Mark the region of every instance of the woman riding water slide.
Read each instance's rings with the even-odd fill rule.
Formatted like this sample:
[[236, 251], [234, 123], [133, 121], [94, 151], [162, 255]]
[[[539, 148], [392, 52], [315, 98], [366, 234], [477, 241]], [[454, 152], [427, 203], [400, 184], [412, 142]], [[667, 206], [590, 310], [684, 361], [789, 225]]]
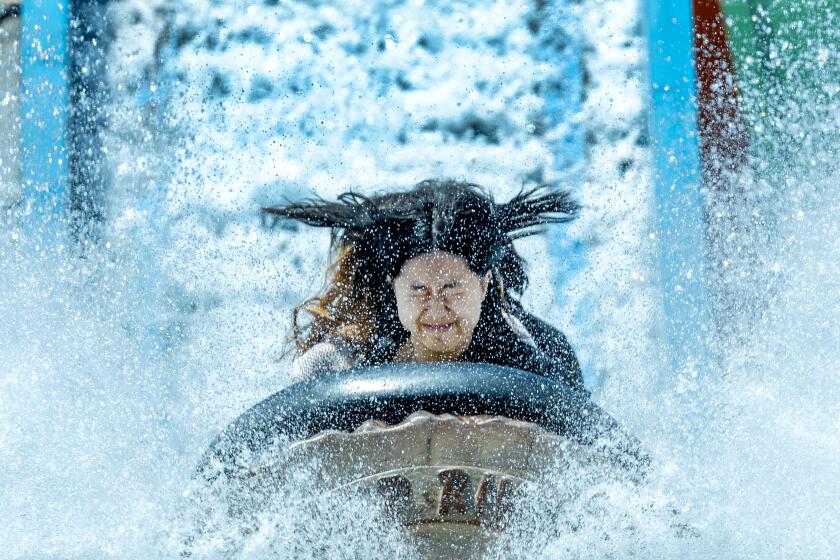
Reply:
[[569, 194], [544, 187], [522, 192], [507, 203], [497, 203], [476, 184], [427, 180], [406, 191], [373, 196], [345, 192], [336, 201], [304, 201], [264, 210], [269, 214], [332, 230], [336, 259], [323, 294], [299, 305], [294, 314], [294, 336], [300, 352], [293, 365], [296, 382], [245, 411], [212, 443], [197, 469], [197, 538], [214, 537], [214, 521], [228, 514], [242, 523], [241, 535], [258, 534], [274, 504], [284, 504], [284, 489], [305, 486], [307, 493], [339, 496], [350, 504], [378, 504], [429, 558], [480, 557], [526, 496], [546, 498], [546, 488], [564, 488], [554, 501], [569, 500], [569, 487], [555, 484], [558, 476], [587, 481], [575, 468], [614, 474], [632, 481], [643, 480], [648, 460], [637, 441], [588, 398], [576, 357], [562, 333], [525, 311], [519, 300], [527, 283], [524, 261], [514, 248], [513, 241], [538, 232], [541, 226], [573, 220], [579, 208]]
[[[333, 247], [339, 256], [331, 268], [332, 276], [323, 294], [301, 304], [294, 313], [294, 335], [299, 354], [292, 367], [297, 381], [327, 372], [395, 362], [466, 362], [498, 364], [532, 372], [563, 382], [575, 390], [584, 391], [579, 363], [563, 333], [527, 312], [519, 301], [528, 281], [523, 258], [516, 252], [512, 241], [540, 232], [539, 226], [573, 220], [580, 208], [567, 193], [542, 187], [520, 193], [507, 203], [497, 203], [479, 186], [466, 182], [426, 180], [406, 191], [368, 197], [355, 193], [343, 193], [336, 202], [308, 201], [264, 209], [269, 214], [332, 230]], [[309, 321], [301, 321], [301, 313], [308, 313]]]

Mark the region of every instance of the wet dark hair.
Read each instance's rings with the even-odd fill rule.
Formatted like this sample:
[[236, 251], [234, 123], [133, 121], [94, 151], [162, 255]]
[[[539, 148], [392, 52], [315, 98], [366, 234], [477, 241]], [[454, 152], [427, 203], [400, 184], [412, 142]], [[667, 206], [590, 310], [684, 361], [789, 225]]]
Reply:
[[[397, 276], [406, 261], [421, 254], [442, 251], [462, 257], [474, 273], [481, 276], [490, 271], [496, 286], [489, 290], [482, 306], [480, 319], [464, 357], [466, 361], [496, 363], [532, 370], [541, 368], [533, 363], [534, 348], [520, 341], [503, 315], [508, 313], [520, 319], [538, 343], [550, 338], [556, 347], [559, 340], [568, 347], [562, 334], [524, 311], [519, 300], [528, 282], [524, 259], [514, 249], [513, 241], [542, 231], [542, 226], [571, 221], [580, 209], [568, 192], [545, 186], [522, 191], [506, 203], [496, 203], [491, 195], [475, 184], [450, 180], [425, 180], [409, 190], [372, 196], [351, 192], [341, 194], [335, 202], [315, 199], [264, 209], [267, 214], [319, 227], [331, 227], [334, 248], [340, 253], [334, 268], [334, 278], [324, 295], [304, 303], [302, 307], [316, 317], [307, 329], [301, 328], [295, 314], [295, 335], [300, 349], [305, 350], [329, 336], [342, 336], [358, 345], [366, 365], [388, 362], [409, 337], [398, 319], [396, 301], [390, 281]], [[566, 349], [573, 362], [575, 385], [579, 384], [580, 371], [570, 347]]]

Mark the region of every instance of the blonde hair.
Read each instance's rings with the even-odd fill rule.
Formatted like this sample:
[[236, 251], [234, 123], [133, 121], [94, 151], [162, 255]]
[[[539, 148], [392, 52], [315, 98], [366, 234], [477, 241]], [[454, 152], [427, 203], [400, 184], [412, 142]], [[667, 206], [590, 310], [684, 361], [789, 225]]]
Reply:
[[[348, 244], [338, 247], [338, 255], [328, 268], [325, 275], [325, 286], [321, 295], [313, 296], [295, 308], [293, 314], [293, 339], [298, 351], [302, 353], [328, 338], [338, 336], [353, 344], [363, 345], [367, 343], [372, 333], [373, 310], [366, 298], [354, 293], [355, 268], [354, 249]], [[301, 321], [301, 316], [304, 312], [310, 316], [309, 322]]]

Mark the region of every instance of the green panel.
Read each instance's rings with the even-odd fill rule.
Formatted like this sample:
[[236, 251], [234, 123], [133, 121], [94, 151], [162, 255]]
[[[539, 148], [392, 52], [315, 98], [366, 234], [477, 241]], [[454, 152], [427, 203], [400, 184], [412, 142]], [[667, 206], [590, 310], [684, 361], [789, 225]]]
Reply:
[[749, 0], [731, 0], [723, 4], [723, 9], [727, 25], [727, 34], [732, 52], [736, 70], [739, 74], [743, 74], [749, 66], [747, 62], [753, 58], [758, 49], [752, 21], [753, 11]]
[[734, 57], [742, 111], [749, 123], [753, 142], [753, 154], [768, 162], [768, 167], [790, 167], [800, 157], [808, 157], [820, 151], [820, 146], [838, 142], [837, 128], [831, 126], [840, 91], [840, 59], [835, 52], [840, 41], [840, 2], [836, 0], [725, 0], [723, 6], [727, 21], [727, 30]]

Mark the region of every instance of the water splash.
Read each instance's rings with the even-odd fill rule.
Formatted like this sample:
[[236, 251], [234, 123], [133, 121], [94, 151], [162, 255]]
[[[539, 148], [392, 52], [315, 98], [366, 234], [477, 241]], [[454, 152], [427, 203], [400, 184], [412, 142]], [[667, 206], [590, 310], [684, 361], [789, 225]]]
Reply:
[[[74, 248], [15, 234], [14, 218], [5, 218], [0, 246], [0, 427], [0, 514], [0, 547], [9, 558], [168, 558], [178, 556], [177, 521], [195, 461], [210, 439], [232, 416], [288, 382], [280, 356], [289, 306], [319, 282], [326, 239], [291, 243], [268, 236], [247, 209], [262, 202], [271, 177], [235, 178], [249, 171], [230, 158], [231, 129], [185, 140], [178, 137], [182, 122], [197, 114], [224, 123], [225, 114], [194, 104], [179, 114], [161, 105], [159, 114], [124, 97], [112, 108], [112, 121], [126, 126], [109, 139], [116, 179], [103, 243], [80, 259]], [[655, 456], [655, 468], [646, 486], [597, 480], [579, 500], [561, 502], [551, 492], [538, 500], [497, 552], [497, 557], [660, 558], [829, 558], [838, 556], [837, 465], [840, 460], [840, 398], [836, 374], [840, 362], [838, 205], [832, 192], [840, 177], [832, 163], [837, 146], [829, 125], [838, 121], [837, 92], [828, 77], [818, 97], [785, 89], [775, 92], [774, 128], [792, 132], [765, 136], [744, 179], [745, 204], [740, 208], [729, 281], [751, 301], [745, 312], [732, 314], [734, 338], [724, 341], [722, 374], [706, 378], [672, 378], [644, 368], [647, 359], [656, 362], [655, 334], [635, 324], [633, 311], [647, 308], [634, 302], [617, 318], [605, 313], [587, 332], [608, 321], [611, 334], [629, 329], [655, 350], [639, 354], [636, 345], [616, 340], [609, 363], [611, 382], [594, 395], [640, 436]], [[373, 518], [359, 523], [359, 512], [330, 503], [322, 509], [281, 508], [240, 551], [227, 554], [211, 544], [203, 553], [209, 557], [310, 556], [411, 557], [397, 538], [372, 538], [381, 528]], [[159, 93], [155, 74], [146, 72], [161, 22], [151, 4], [115, 7], [115, 11], [136, 9], [152, 31], [138, 34], [135, 52], [122, 43], [111, 55], [123, 61], [126, 90]], [[610, 208], [610, 218], [598, 231], [618, 223], [626, 228], [626, 241], [647, 256], [633, 197], [619, 213], [612, 193], [588, 187], [594, 208]], [[305, 161], [266, 149], [252, 167], [261, 173], [276, 159], [284, 177], [297, 178], [304, 161], [325, 162], [336, 154], [320, 147]], [[591, 286], [606, 301], [624, 302], [637, 285], [611, 281]], [[651, 270], [645, 256], [634, 262], [624, 246], [614, 255], [606, 242], [598, 250], [644, 275]], [[370, 171], [371, 161], [358, 145], [347, 148], [357, 169]], [[250, 83], [241, 92], [256, 101], [267, 99], [264, 85]], [[818, 43], [811, 58], [822, 69], [834, 56]], [[525, 144], [523, 160], [546, 158], [542, 147]], [[800, 144], [797, 138], [816, 131], [821, 140]], [[329, 173], [312, 175], [340, 189]], [[674, 532], [674, 509], [685, 532]], [[787, 61], [779, 45], [776, 69]], [[200, 72], [211, 68], [205, 60], [194, 61]], [[804, 56], [790, 67], [802, 68], [810, 57]], [[496, 168], [477, 166], [489, 177]]]

